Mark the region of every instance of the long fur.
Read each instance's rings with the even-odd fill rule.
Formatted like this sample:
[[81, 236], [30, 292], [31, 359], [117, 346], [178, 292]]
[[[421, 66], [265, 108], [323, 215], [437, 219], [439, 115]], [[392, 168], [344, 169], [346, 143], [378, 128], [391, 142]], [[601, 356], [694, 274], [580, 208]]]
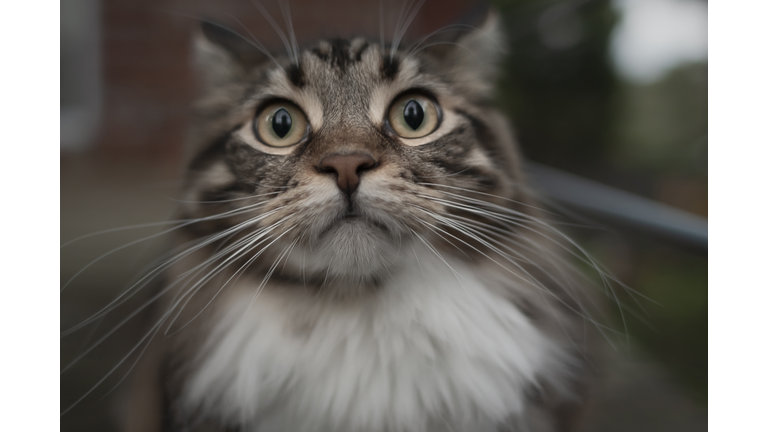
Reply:
[[[146, 337], [148, 347], [139, 364], [127, 412], [146, 420], [127, 424], [127, 431], [443, 431], [570, 431], [572, 413], [583, 401], [592, 309], [564, 252], [570, 241], [544, 220], [518, 169], [519, 155], [504, 117], [489, 107], [501, 36], [492, 18], [485, 26], [445, 45], [388, 46], [363, 39], [323, 41], [288, 56], [266, 55], [258, 45], [208, 25], [197, 44], [197, 60], [205, 72], [206, 92], [201, 99], [181, 219], [187, 221], [175, 233], [179, 250], [155, 270], [168, 281], [156, 295], [158, 312]], [[288, 100], [304, 112], [311, 130], [304, 142], [288, 148], [269, 147], [253, 133], [254, 115], [269, 100]], [[406, 140], [393, 135], [385, 119], [394, 99], [411, 90], [433, 96], [442, 116], [436, 131], [422, 138]], [[351, 194], [340, 189], [333, 175], [317, 167], [324, 156], [363, 153], [377, 162], [359, 174], [360, 186]]]

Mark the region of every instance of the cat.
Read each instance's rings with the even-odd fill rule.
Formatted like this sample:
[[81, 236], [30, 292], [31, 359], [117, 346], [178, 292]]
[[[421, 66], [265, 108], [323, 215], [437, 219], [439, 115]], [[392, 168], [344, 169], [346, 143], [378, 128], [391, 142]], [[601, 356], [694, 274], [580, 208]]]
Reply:
[[569, 241], [546, 221], [520, 170], [521, 157], [506, 118], [493, 108], [494, 86], [503, 40], [497, 15], [490, 13], [481, 28], [466, 30], [451, 43], [402, 46], [359, 38], [322, 41], [300, 50], [293, 42], [286, 56], [269, 53], [256, 43], [224, 28], [204, 21], [194, 49], [204, 83], [192, 145], [196, 152], [186, 174], [179, 228], [173, 232], [176, 252], [153, 272], [164, 281], [154, 298], [155, 311], [132, 380], [124, 421], [125, 431], [572, 431], [590, 381], [591, 301], [563, 250]]

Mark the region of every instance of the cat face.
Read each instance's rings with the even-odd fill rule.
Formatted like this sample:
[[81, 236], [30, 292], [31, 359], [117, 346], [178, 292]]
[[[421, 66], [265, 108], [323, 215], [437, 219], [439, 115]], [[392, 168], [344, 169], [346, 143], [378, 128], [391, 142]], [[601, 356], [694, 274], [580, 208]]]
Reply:
[[210, 217], [210, 223], [196, 226], [206, 234], [230, 230], [243, 245], [243, 257], [264, 253], [270, 264], [285, 258], [284, 264], [305, 275], [373, 282], [395, 261], [401, 248], [413, 241], [425, 241], [448, 247], [451, 227], [445, 227], [440, 216], [460, 215], [463, 209], [451, 196], [468, 196], [490, 202], [501, 197], [523, 200], [522, 191], [515, 187], [518, 175], [515, 150], [503, 117], [488, 107], [499, 38], [492, 18], [483, 28], [464, 35], [456, 42], [424, 48], [417, 46], [396, 49], [363, 39], [326, 41], [285, 57], [268, 57], [243, 40], [212, 26], [203, 27], [207, 37], [198, 41], [198, 59], [206, 71], [207, 93], [201, 103], [197, 136], [201, 150], [192, 163], [187, 183], [188, 217]]

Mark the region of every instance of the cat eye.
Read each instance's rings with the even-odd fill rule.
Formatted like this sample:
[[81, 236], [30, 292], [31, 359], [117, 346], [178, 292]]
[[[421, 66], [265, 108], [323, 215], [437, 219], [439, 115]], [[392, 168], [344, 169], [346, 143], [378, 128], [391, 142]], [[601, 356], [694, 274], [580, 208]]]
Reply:
[[392, 105], [388, 114], [388, 123], [391, 129], [398, 135], [403, 138], [419, 138], [427, 135], [433, 132], [438, 126], [440, 114], [437, 106], [429, 97], [416, 93], [409, 93], [398, 98]]
[[294, 145], [301, 141], [306, 137], [308, 130], [308, 122], [302, 111], [295, 105], [285, 101], [281, 101], [269, 105], [260, 111], [253, 124], [254, 133], [258, 139], [266, 145], [273, 147], [286, 147]]

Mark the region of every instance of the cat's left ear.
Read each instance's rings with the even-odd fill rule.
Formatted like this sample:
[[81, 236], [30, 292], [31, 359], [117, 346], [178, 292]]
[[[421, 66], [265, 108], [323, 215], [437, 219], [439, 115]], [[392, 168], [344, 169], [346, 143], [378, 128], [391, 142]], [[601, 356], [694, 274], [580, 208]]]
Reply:
[[200, 32], [196, 35], [194, 43], [195, 62], [198, 68], [210, 86], [224, 85], [235, 81], [249, 70], [262, 64], [268, 60], [268, 56], [253, 42], [233, 31], [221, 25], [208, 21], [200, 21]]
[[491, 10], [486, 13], [482, 24], [464, 32], [454, 40], [435, 43], [427, 50], [439, 64], [442, 73], [447, 74], [447, 78], [454, 83], [456, 87], [470, 94], [481, 95], [486, 97], [490, 96], [499, 72], [499, 64], [505, 53], [505, 36], [502, 30], [499, 15], [495, 10]]

